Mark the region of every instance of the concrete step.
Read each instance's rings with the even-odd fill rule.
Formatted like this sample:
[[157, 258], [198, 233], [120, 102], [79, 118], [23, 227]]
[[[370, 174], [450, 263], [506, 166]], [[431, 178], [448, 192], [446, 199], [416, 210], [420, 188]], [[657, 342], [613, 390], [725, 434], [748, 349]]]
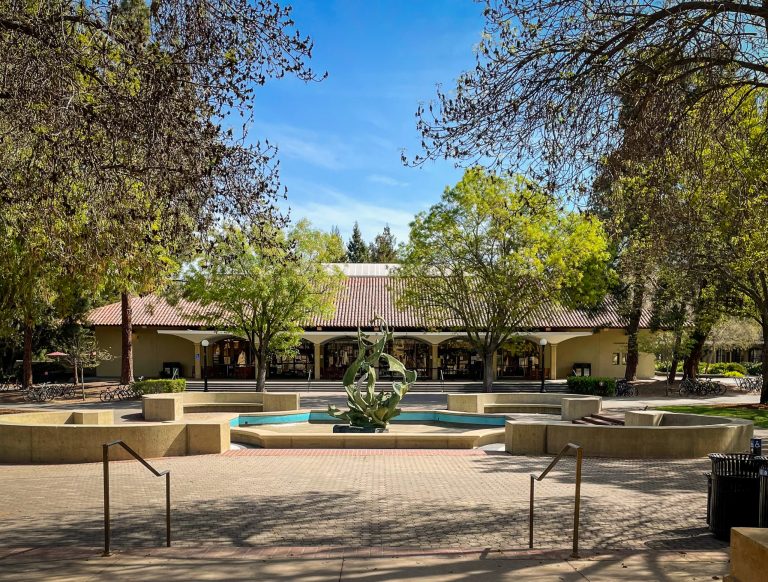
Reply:
[[[333, 392], [344, 393], [344, 389], [340, 381], [313, 381], [312, 383], [287, 381], [267, 381], [266, 390], [272, 392], [300, 392], [304, 393], [321, 392]], [[474, 393], [483, 391], [482, 383], [476, 382], [425, 382], [416, 383], [411, 389], [411, 393], [454, 393], [461, 392]], [[208, 380], [208, 390], [223, 391], [254, 391], [256, 382], [240, 380], [216, 380]], [[538, 392], [540, 388], [540, 383], [524, 383], [499, 382], [494, 384], [493, 393]], [[547, 393], [565, 393], [567, 389], [566, 383], [547, 383], [545, 387]], [[204, 389], [204, 382], [200, 380], [187, 380], [187, 391], [200, 391]], [[387, 387], [390, 383], [385, 380], [378, 383], [381, 388]]]
[[624, 425], [624, 421], [618, 418], [602, 415], [594, 414], [581, 418], [583, 419], [576, 419], [571, 422], [574, 424], [590, 425], [609, 426], [619, 426]]

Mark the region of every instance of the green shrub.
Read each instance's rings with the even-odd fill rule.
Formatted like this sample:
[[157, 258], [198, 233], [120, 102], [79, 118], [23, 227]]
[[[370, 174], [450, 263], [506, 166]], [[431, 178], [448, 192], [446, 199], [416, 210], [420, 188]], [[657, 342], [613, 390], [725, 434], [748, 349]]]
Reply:
[[736, 378], [743, 378], [744, 374], [741, 373], [736, 371], [728, 371], [723, 374], [725, 377]]
[[714, 374], [725, 374], [728, 372], [737, 372], [743, 375], [747, 375], [747, 369], [741, 364], [734, 362], [727, 363], [720, 363], [712, 364], [709, 368], [707, 373]]
[[745, 366], [749, 375], [761, 375], [763, 370], [762, 361], [757, 363], [749, 363]]
[[186, 379], [151, 379], [135, 382], [134, 382], [132, 386], [136, 392], [143, 394], [174, 393], [186, 391]]
[[616, 392], [616, 380], [613, 378], [605, 377], [583, 376], [569, 376], [567, 379], [568, 393], [602, 396], [614, 396]]

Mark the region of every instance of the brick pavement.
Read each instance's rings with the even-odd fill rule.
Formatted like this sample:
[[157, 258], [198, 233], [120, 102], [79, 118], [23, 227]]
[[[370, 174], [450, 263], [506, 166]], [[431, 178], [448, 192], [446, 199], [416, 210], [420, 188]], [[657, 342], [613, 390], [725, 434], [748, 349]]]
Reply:
[[[528, 473], [542, 470], [550, 459], [471, 451], [437, 454], [433, 451], [283, 451], [271, 450], [155, 460], [155, 467], [171, 469], [175, 547], [329, 547], [389, 549], [393, 552], [430, 548], [511, 550], [527, 548]], [[601, 550], [721, 550], [727, 546], [709, 535], [705, 521], [707, 460], [626, 460], [586, 458], [582, 494], [582, 548]], [[102, 542], [102, 494], [101, 465], [0, 466], [0, 548], [99, 546]], [[163, 482], [132, 461], [112, 464], [113, 504], [113, 543], [116, 548], [157, 546], [163, 543]], [[569, 548], [574, 464], [570, 458], [537, 487], [536, 549]]]

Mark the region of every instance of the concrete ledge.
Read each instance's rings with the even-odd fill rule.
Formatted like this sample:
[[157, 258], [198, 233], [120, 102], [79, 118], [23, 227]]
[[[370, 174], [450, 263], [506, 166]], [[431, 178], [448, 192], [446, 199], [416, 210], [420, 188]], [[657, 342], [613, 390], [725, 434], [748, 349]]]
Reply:
[[730, 541], [731, 553], [731, 574], [724, 579], [731, 582], [764, 582], [768, 576], [768, 528], [732, 528]]
[[[148, 458], [222, 452], [229, 450], [229, 424], [227, 420], [214, 420], [195, 423], [128, 423], [112, 424], [113, 410], [96, 411], [73, 411], [25, 413], [0, 416], [0, 463], [39, 464], [98, 462], [102, 460], [102, 444], [117, 440], [123, 440], [143, 457]], [[113, 448], [110, 454], [114, 459], [128, 459], [132, 458], [120, 448]]]
[[540, 414], [546, 414], [557, 415], [561, 413], [561, 406], [557, 405], [535, 404], [484, 404], [484, 413], [517, 413]]
[[160, 394], [144, 395], [142, 398], [142, 411], [144, 419], [148, 421], [180, 421], [183, 417], [184, 412], [183, 397], [181, 393], [171, 393], [167, 394]]
[[[506, 426], [506, 451], [515, 454], [557, 454], [568, 442], [581, 444], [585, 455], [595, 457], [640, 458], [698, 458], [714, 452], [739, 452], [747, 449], [753, 432], [753, 422], [740, 419], [694, 415], [686, 415], [685, 424], [665, 424], [667, 412], [662, 412], [661, 425], [610, 426], [582, 425], [567, 423], [548, 423], [508, 422]], [[656, 420], [654, 415], [639, 415], [640, 420], [651, 422]], [[669, 423], [680, 423], [682, 419], [672, 418]], [[703, 424], [694, 425], [698, 417]], [[715, 423], [710, 423], [713, 418], [718, 419]]]
[[152, 421], [180, 421], [185, 413], [228, 412], [264, 412], [298, 410], [300, 405], [300, 396], [296, 393], [232, 392], [199, 392], [193, 393], [184, 392], [168, 394], [154, 394], [142, 396], [142, 407], [145, 420]]
[[601, 411], [602, 397], [587, 397], [575, 398], [567, 397], [562, 399], [561, 420], [568, 421], [599, 413]]
[[94, 411], [74, 411], [72, 414], [72, 420], [73, 424], [82, 425], [109, 425], [114, 424], [114, 414], [112, 410], [98, 410]]
[[[518, 407], [527, 405], [544, 407], [541, 410], [551, 410], [543, 413], [560, 414], [563, 398], [573, 399], [596, 398], [588, 395], [531, 392], [529, 393], [499, 393], [447, 394], [448, 402], [447, 406], [448, 410], [478, 413], [498, 411], [491, 407], [506, 405], [513, 407]], [[531, 412], [524, 408], [510, 409], [502, 412]]]
[[504, 428], [480, 429], [458, 434], [392, 433], [366, 434], [317, 434], [279, 433], [260, 428], [232, 428], [231, 437], [234, 442], [255, 445], [266, 448], [312, 448], [335, 449], [358, 449], [362, 448], [385, 449], [473, 449], [487, 444], [504, 442]]

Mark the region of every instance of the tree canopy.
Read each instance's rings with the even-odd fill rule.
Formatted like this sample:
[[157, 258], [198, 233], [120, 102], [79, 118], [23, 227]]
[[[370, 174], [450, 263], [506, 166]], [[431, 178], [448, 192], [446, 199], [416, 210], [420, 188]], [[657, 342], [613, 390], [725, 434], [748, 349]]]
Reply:
[[486, 0], [484, 32], [476, 52], [477, 66], [459, 76], [455, 88], [438, 92], [437, 103], [418, 108], [418, 127], [423, 136], [423, 152], [411, 162], [444, 156], [468, 164], [478, 163], [515, 169], [526, 167], [548, 189], [571, 188], [576, 180], [586, 189], [596, 164], [607, 154], [621, 150], [623, 156], [634, 159], [660, 153], [668, 143], [686, 137], [678, 123], [695, 107], [722, 120], [742, 105], [733, 99], [730, 110], [722, 110], [722, 100], [743, 89], [750, 91], [768, 86], [768, 6], [761, 0], [725, 2], [630, 0]]
[[485, 366], [484, 385], [489, 391], [493, 381], [492, 357], [495, 350], [516, 332], [523, 329], [530, 314], [550, 304], [565, 301], [574, 302], [576, 290], [592, 288], [583, 281], [597, 264], [604, 268], [608, 257], [607, 241], [598, 220], [574, 212], [562, 212], [538, 186], [518, 176], [505, 179], [477, 168], [468, 169], [459, 183], [445, 191], [439, 203], [418, 214], [411, 226], [410, 241], [406, 246], [402, 266], [397, 272], [405, 288], [400, 302], [418, 309], [425, 319], [435, 325], [447, 322], [459, 329], [466, 330], [468, 337], [483, 357]]
[[331, 316], [334, 308], [334, 300], [341, 281], [341, 273], [323, 265], [334, 248], [332, 235], [312, 229], [307, 222], [300, 222], [288, 232], [280, 230], [269, 235], [277, 244], [259, 245], [249, 242], [251, 237], [236, 227], [229, 226], [214, 235], [210, 251], [191, 264], [185, 272], [176, 293], [199, 304], [200, 309], [194, 314], [210, 327], [247, 339], [255, 352], [257, 389], [263, 391], [270, 354], [291, 352], [298, 345], [304, 325], [315, 317]]

